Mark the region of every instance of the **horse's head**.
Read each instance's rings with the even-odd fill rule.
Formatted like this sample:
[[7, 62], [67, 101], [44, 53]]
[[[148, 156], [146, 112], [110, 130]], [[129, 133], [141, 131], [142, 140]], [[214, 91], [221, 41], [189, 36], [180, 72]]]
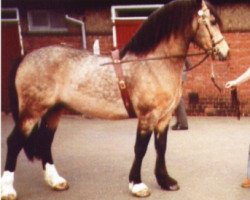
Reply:
[[200, 8], [198, 12], [193, 21], [193, 25], [194, 35], [193, 41], [200, 47], [205, 50], [210, 54], [212, 54], [212, 55], [214, 59], [225, 60], [227, 57], [229, 53], [229, 47], [222, 34], [220, 30], [220, 23], [218, 17], [212, 14], [215, 12], [211, 12], [204, 0], [197, 0], [197, 4], [198, 2], [200, 4]]

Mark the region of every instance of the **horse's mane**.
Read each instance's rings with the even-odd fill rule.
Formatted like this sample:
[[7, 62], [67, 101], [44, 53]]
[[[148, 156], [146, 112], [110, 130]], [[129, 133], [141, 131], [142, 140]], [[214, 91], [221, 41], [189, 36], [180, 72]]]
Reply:
[[[152, 13], [146, 21], [142, 25], [132, 38], [125, 46], [120, 53], [121, 58], [125, 56], [125, 54], [129, 52], [141, 56], [145, 55], [154, 50], [160, 42], [164, 39], [169, 39], [172, 34], [176, 34], [185, 31], [186, 26], [191, 24], [193, 19], [194, 14], [197, 13], [201, 6], [196, 3], [196, 0], [175, 0], [168, 3], [161, 8]], [[221, 24], [221, 20], [213, 7], [207, 2], [207, 5], [211, 12], [215, 17], [218, 23]]]

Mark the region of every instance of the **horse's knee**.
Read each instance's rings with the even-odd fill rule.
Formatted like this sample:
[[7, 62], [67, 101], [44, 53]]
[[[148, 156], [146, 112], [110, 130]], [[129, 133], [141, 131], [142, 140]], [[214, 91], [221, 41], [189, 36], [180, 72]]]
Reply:
[[134, 146], [135, 153], [137, 158], [141, 158], [145, 155], [149, 141], [151, 137], [152, 133], [152, 131], [148, 130], [141, 131], [140, 127], [138, 127], [136, 140], [135, 147]]
[[156, 126], [156, 130], [158, 133], [159, 134], [165, 133], [168, 129], [168, 126], [172, 117], [172, 113], [171, 115], [168, 115], [164, 117], [160, 120], [159, 121]]
[[138, 118], [139, 120], [138, 127], [138, 131], [142, 134], [147, 134], [148, 132], [152, 132], [154, 129], [157, 123], [157, 116], [155, 116], [155, 112], [154, 112], [151, 110], [141, 110]]
[[148, 142], [150, 138], [151, 134], [148, 133], [146, 134], [141, 135], [141, 138], [139, 140], [141, 141], [137, 142], [136, 141], [135, 149], [135, 153], [138, 158], [142, 158], [145, 154], [147, 150]]

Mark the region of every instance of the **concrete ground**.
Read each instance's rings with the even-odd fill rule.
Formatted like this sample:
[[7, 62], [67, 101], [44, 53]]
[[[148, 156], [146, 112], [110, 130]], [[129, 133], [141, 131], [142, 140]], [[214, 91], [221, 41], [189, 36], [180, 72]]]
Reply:
[[[66, 178], [70, 185], [69, 190], [62, 192], [52, 191], [44, 182], [40, 162], [29, 163], [22, 151], [19, 157], [17, 169], [15, 175], [15, 187], [18, 193], [18, 200], [83, 200], [131, 200], [136, 198], [131, 196], [128, 190], [128, 175], [133, 159], [133, 151], [137, 120], [107, 121], [93, 119], [85, 119], [73, 116], [63, 116], [58, 129], [53, 145], [54, 160], [60, 174]], [[142, 166], [142, 177], [144, 181], [150, 188], [152, 193], [148, 200], [246, 200], [250, 200], [250, 189], [244, 189], [239, 186], [246, 177], [247, 158], [250, 140], [250, 118], [244, 117], [239, 122], [236, 118], [228, 117], [189, 117], [189, 131], [174, 131], [170, 130], [168, 140], [168, 148], [166, 157], [169, 174], [178, 180], [181, 190], [174, 192], [162, 191], [155, 181], [154, 173], [155, 153], [152, 139]], [[13, 127], [13, 122], [10, 115], [2, 114], [2, 155], [1, 160], [2, 172], [6, 156], [6, 138]]]

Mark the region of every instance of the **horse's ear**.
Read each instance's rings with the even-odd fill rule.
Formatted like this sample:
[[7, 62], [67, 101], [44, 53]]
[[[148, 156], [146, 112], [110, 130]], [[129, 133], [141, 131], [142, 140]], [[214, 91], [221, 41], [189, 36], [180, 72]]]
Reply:
[[205, 1], [206, 0], [196, 0], [197, 4], [203, 9], [206, 9], [207, 7]]
[[207, 6], [204, 0], [202, 0], [201, 5], [202, 3], [202, 9], [206, 10], [207, 8]]

